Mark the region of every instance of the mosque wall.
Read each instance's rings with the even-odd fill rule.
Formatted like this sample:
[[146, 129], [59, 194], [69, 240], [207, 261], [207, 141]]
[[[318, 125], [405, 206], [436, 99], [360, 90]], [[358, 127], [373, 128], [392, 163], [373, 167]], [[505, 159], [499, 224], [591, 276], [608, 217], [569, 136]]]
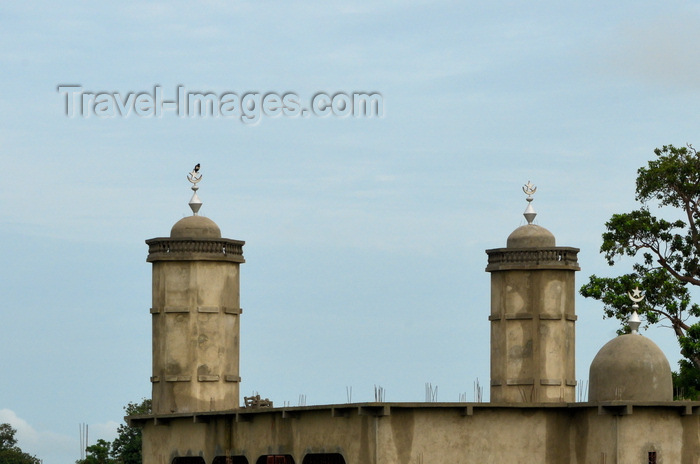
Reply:
[[596, 404], [559, 405], [547, 404], [523, 406], [456, 403], [446, 404], [394, 404], [276, 409], [266, 411], [174, 417], [155, 424], [152, 418], [144, 420], [144, 464], [170, 464], [177, 456], [201, 456], [205, 464], [211, 464], [217, 456], [245, 456], [249, 464], [255, 464], [262, 455], [290, 455], [296, 464], [302, 464], [305, 456], [311, 453], [339, 453], [347, 464], [483, 464], [487, 463], [598, 464], [647, 464], [653, 452], [657, 463], [694, 464], [700, 462], [700, 419], [698, 403], [675, 403], [658, 405], [636, 405], [621, 403], [604, 407]]

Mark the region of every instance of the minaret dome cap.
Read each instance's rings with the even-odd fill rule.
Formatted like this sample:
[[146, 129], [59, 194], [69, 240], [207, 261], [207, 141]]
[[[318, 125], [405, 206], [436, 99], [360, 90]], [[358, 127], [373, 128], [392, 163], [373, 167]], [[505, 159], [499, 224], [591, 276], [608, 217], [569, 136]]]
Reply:
[[519, 227], [511, 233], [507, 239], [507, 248], [541, 248], [556, 247], [556, 241], [554, 236], [550, 231], [543, 227], [533, 224], [529, 224]]
[[220, 229], [216, 223], [207, 217], [199, 216], [188, 216], [178, 221], [172, 228], [170, 235], [171, 238], [209, 239], [216, 239], [222, 237]]

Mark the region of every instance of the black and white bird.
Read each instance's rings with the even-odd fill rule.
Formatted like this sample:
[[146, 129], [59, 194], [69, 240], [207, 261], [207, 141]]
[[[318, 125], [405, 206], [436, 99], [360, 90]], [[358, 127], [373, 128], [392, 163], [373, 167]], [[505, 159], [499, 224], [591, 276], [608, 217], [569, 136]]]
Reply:
[[199, 172], [200, 166], [199, 162], [194, 168], [194, 172], [196, 173]]

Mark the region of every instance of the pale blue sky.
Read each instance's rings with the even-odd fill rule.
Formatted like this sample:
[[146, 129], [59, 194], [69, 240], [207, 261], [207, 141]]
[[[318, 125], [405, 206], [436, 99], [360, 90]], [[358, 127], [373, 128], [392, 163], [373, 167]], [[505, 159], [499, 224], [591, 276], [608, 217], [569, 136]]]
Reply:
[[[461, 392], [472, 402], [474, 380], [488, 386], [489, 281], [484, 250], [503, 246], [509, 233], [524, 222], [522, 185], [530, 179], [539, 187], [536, 197], [537, 223], [554, 232], [560, 245], [581, 247], [578, 286], [591, 274], [613, 274], [597, 251], [604, 222], [613, 213], [633, 208], [634, 174], [658, 145], [698, 143], [700, 90], [699, 3], [692, 1], [647, 2], [389, 1], [353, 2], [25, 2], [0, 5], [0, 154], [4, 171], [0, 200], [4, 212], [0, 234], [1, 271], [0, 418], [19, 427], [20, 446], [52, 464], [64, 464], [79, 458], [78, 423], [90, 423], [91, 437], [111, 439], [126, 403], [150, 396], [150, 276], [145, 239], [167, 235], [173, 223], [189, 213], [186, 174], [196, 162], [202, 163], [202, 213], [216, 221], [226, 237], [247, 241], [242, 276], [242, 396], [255, 391], [281, 405], [305, 393], [309, 404], [346, 402], [346, 387], [353, 386], [353, 401], [371, 401], [375, 384], [383, 386], [388, 401], [423, 401], [426, 381], [439, 386], [439, 401], [457, 401]], [[209, 92], [294, 92], [307, 99], [317, 92], [375, 91], [384, 96], [384, 118], [268, 118], [253, 126], [223, 118], [66, 118], [57, 85], [78, 83], [87, 91], [150, 92], [156, 84], [172, 95], [177, 85]], [[615, 321], [603, 321], [599, 304], [577, 298], [577, 377], [585, 380], [591, 359], [617, 328]], [[669, 330], [662, 329], [647, 333], [663, 347], [674, 366], [679, 354]]]

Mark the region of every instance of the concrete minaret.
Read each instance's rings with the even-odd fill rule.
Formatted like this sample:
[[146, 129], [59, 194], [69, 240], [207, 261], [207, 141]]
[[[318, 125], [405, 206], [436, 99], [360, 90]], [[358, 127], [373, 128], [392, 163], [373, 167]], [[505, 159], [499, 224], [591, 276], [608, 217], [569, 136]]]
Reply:
[[575, 271], [580, 270], [577, 260], [578, 248], [556, 247], [555, 238], [547, 229], [531, 223], [536, 215], [531, 203], [536, 188], [529, 182], [523, 189], [528, 196], [528, 206], [524, 215], [529, 223], [518, 228], [507, 238], [507, 247], [487, 250], [488, 264], [486, 271], [491, 273], [491, 381], [490, 402], [520, 403], [525, 402], [575, 402], [575, 396], [575, 287]]
[[239, 290], [239, 265], [244, 262], [242, 251], [243, 241], [221, 238], [220, 228], [211, 220], [197, 215], [202, 204], [197, 195], [197, 184], [202, 178], [198, 165], [188, 176], [194, 192], [190, 204], [194, 215], [180, 220], [173, 226], [169, 237], [146, 240], [150, 250], [147, 261], [152, 263], [152, 319], [153, 365], [152, 388], [153, 414], [234, 409], [239, 407], [239, 318], [241, 313]]

